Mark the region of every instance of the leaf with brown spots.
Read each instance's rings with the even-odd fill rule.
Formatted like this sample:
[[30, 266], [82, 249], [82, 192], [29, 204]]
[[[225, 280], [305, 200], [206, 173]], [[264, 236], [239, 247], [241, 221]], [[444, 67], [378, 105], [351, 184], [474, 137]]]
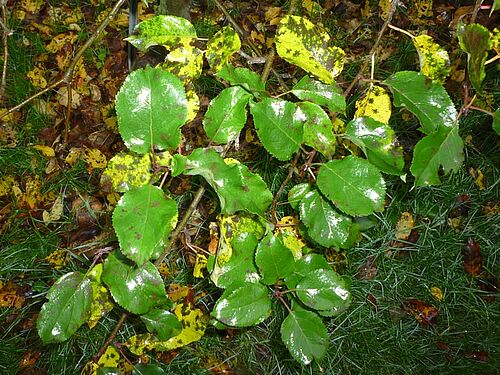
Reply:
[[419, 300], [415, 299], [408, 299], [402, 303], [402, 307], [405, 312], [410, 315], [413, 315], [420, 325], [425, 326], [429, 326], [435, 324], [439, 313], [436, 307]]
[[465, 272], [466, 272], [473, 276], [478, 276], [482, 271], [482, 266], [483, 258], [480, 252], [480, 245], [473, 238], [469, 238], [466, 243], [463, 249], [463, 254], [464, 262], [463, 264]]

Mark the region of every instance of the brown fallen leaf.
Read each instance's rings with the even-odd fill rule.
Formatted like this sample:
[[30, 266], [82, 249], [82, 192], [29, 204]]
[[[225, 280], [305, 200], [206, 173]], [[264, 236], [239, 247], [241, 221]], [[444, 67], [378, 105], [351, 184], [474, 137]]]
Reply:
[[464, 262], [463, 264], [465, 272], [466, 272], [473, 276], [478, 276], [482, 271], [482, 266], [483, 258], [480, 252], [480, 245], [473, 238], [469, 238], [464, 246], [463, 250], [463, 254]]
[[420, 324], [424, 326], [429, 326], [435, 324], [439, 313], [437, 308], [427, 303], [420, 300], [414, 299], [408, 299], [402, 303], [402, 307], [405, 312], [410, 315], [413, 315]]
[[373, 280], [375, 277], [377, 273], [377, 268], [375, 264], [375, 257], [371, 256], [368, 256], [367, 259], [363, 265], [359, 269], [357, 274], [357, 278], [361, 280]]
[[25, 297], [24, 296], [26, 291], [22, 288], [10, 281], [4, 284], [1, 280], [0, 283], [0, 308], [5, 307], [20, 308], [24, 305], [25, 301]]
[[463, 353], [464, 357], [475, 361], [483, 363], [487, 363], [489, 359], [489, 353], [486, 351], [466, 351]]

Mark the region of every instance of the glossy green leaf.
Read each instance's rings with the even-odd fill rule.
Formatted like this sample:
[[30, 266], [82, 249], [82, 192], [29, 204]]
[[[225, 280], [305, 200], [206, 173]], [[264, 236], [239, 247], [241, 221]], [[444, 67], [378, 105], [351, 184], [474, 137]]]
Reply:
[[329, 343], [328, 332], [321, 318], [316, 314], [310, 311], [303, 310], [297, 311], [292, 310], [288, 316], [283, 321], [281, 327], [281, 336], [282, 340], [295, 360], [304, 365], [308, 365], [314, 360], [320, 360], [325, 354]]
[[283, 279], [294, 271], [295, 260], [292, 253], [284, 244], [281, 235], [273, 235], [270, 233], [265, 237], [263, 238], [259, 244], [255, 253], [255, 263], [256, 263], [262, 278], [261, 282], [267, 285], [274, 285], [279, 279]]
[[436, 185], [440, 183], [439, 171], [441, 167], [446, 175], [449, 171], [457, 170], [461, 167], [464, 160], [464, 156], [463, 149], [464, 145], [462, 139], [458, 133], [458, 125], [454, 128], [450, 129], [441, 129], [421, 139], [416, 145], [413, 152], [413, 159], [410, 171], [415, 177], [415, 185], [419, 186], [432, 185]]
[[313, 190], [305, 195], [299, 205], [300, 218], [307, 228], [309, 236], [316, 242], [325, 247], [342, 247], [342, 244], [349, 238], [349, 231], [351, 224], [351, 219], [337, 211], [328, 200], [323, 197], [317, 190]]
[[332, 83], [335, 77], [340, 74], [344, 66], [345, 52], [340, 48], [332, 45], [330, 36], [325, 29], [318, 25], [314, 24], [305, 18], [297, 16], [287, 15], [280, 22], [276, 35], [275, 41], [277, 52], [283, 59], [290, 63], [298, 66], [308, 72], [315, 75], [323, 82], [328, 84]]
[[240, 284], [246, 282], [251, 283], [260, 281], [260, 277], [257, 269], [254, 263], [254, 256], [258, 241], [257, 237], [252, 233], [243, 233], [237, 234], [230, 240], [230, 257], [227, 259], [223, 259], [228, 255], [219, 253], [221, 249], [218, 250], [218, 256], [211, 274], [211, 279], [215, 285], [221, 288], [230, 288], [232, 284]]
[[352, 142], [362, 149], [369, 161], [381, 171], [390, 174], [399, 175], [403, 174], [404, 162], [402, 147], [397, 145], [393, 129], [388, 125], [368, 117], [360, 117], [349, 122], [346, 128], [346, 134]]
[[307, 274], [296, 286], [296, 294], [302, 303], [316, 310], [326, 310], [343, 309], [350, 304], [351, 296], [349, 289], [350, 283], [346, 278], [342, 277], [332, 270], [322, 269], [316, 269]]
[[207, 111], [203, 120], [204, 129], [211, 140], [217, 143], [227, 143], [237, 138], [240, 132], [243, 128], [247, 119], [247, 114], [246, 107], [252, 95], [241, 87], [237, 86], [233, 86], [223, 90], [218, 96], [211, 100]]
[[418, 118], [425, 134], [429, 134], [442, 127], [453, 127], [457, 119], [457, 112], [454, 105], [445, 89], [442, 85], [428, 81], [423, 74], [411, 71], [401, 71], [388, 78], [385, 82], [390, 88], [393, 94], [395, 106], [404, 106]]
[[271, 314], [271, 301], [269, 297], [267, 287], [259, 283], [241, 283], [243, 284], [233, 285], [236, 289], [227, 289], [219, 299], [216, 304], [211, 314], [218, 320], [229, 326], [242, 327], [252, 326], [260, 323], [266, 319]]
[[435, 43], [432, 37], [428, 35], [422, 34], [412, 39], [412, 40], [419, 55], [421, 73], [430, 79], [438, 83], [443, 83], [450, 74], [450, 63], [448, 53], [439, 44]]
[[238, 67], [236, 68], [230, 64], [226, 64], [217, 74], [217, 76], [227, 81], [234, 86], [240, 86], [246, 90], [251, 92], [258, 98], [265, 93], [265, 83], [261, 81], [260, 76], [256, 73], [247, 68]]
[[60, 277], [50, 289], [47, 295], [48, 300], [42, 307], [37, 320], [37, 330], [40, 337], [44, 343], [52, 343], [64, 341], [71, 337], [86, 320], [91, 307], [92, 297], [92, 293], [91, 280], [84, 275], [78, 272], [72, 272]]
[[173, 74], [158, 68], [152, 68], [148, 66], [146, 69], [140, 69], [133, 72], [127, 77], [116, 97], [116, 108], [120, 133], [127, 147], [133, 151], [142, 154], [150, 152], [153, 148], [174, 149], [179, 145], [181, 137], [180, 128], [185, 123], [187, 116], [187, 104], [185, 91], [182, 82]]
[[353, 156], [349, 156], [341, 160], [333, 160], [321, 166], [318, 176], [317, 183], [319, 188], [339, 209], [348, 214], [356, 216], [365, 216], [383, 209], [385, 197], [385, 182], [377, 168], [366, 160]]
[[284, 280], [286, 284], [288, 289], [295, 289], [298, 282], [311, 272], [317, 269], [331, 270], [331, 267], [323, 256], [315, 253], [311, 253], [305, 255], [300, 259], [296, 261], [295, 266], [295, 271]]
[[183, 173], [186, 167], [187, 163], [187, 157], [183, 155], [179, 154], [174, 154], [172, 158], [171, 169], [172, 167], [172, 177], [175, 177]]
[[202, 175], [216, 192], [219, 198], [221, 206], [221, 212], [224, 214], [230, 214], [240, 211], [245, 211], [262, 215], [265, 211], [272, 201], [272, 195], [267, 186], [261, 177], [248, 171], [247, 167], [232, 159], [222, 159], [217, 152], [212, 149], [195, 149], [188, 159], [185, 173], [189, 175]]
[[155, 334], [161, 340], [167, 340], [174, 336], [178, 335], [182, 329], [182, 325], [174, 314], [169, 311], [162, 309], [153, 309], [147, 313], [140, 316], [142, 321], [144, 322], [148, 331]]
[[158, 375], [167, 374], [164, 370], [156, 365], [150, 364], [137, 364], [133, 367], [132, 371], [132, 375]]
[[494, 114], [493, 117], [493, 122], [492, 127], [493, 125], [493, 129], [499, 136], [500, 134], [500, 109], [497, 109]]
[[330, 160], [335, 152], [336, 138], [333, 132], [333, 126], [331, 120], [322, 108], [316, 104], [308, 102], [300, 102], [298, 105], [305, 115], [306, 119], [304, 126], [303, 143], [318, 151]]
[[140, 50], [144, 51], [153, 46], [157, 45], [161, 45], [171, 49], [175, 48], [181, 45], [187, 45], [197, 37], [194, 26], [186, 19], [179, 17], [167, 15], [158, 15], [139, 23], [134, 30], [134, 34], [125, 39]]
[[478, 92], [482, 92], [481, 88], [481, 84], [485, 77], [485, 63], [488, 55], [488, 51], [492, 48], [490, 33], [487, 28], [477, 23], [467, 24], [460, 22], [457, 28], [457, 35], [461, 49], [467, 53], [468, 59], [468, 63], [467, 70], [469, 79], [472, 85]]
[[289, 160], [294, 153], [298, 151], [303, 140], [303, 127], [306, 117], [300, 108], [294, 103], [278, 99], [266, 98], [258, 103], [250, 102], [250, 110], [254, 120], [254, 125], [260, 140], [268, 152], [280, 160]]
[[309, 101], [321, 106], [325, 106], [333, 112], [338, 112], [342, 113], [345, 112], [346, 106], [345, 98], [342, 94], [342, 90], [334, 83], [329, 84], [325, 84], [315, 80], [306, 75], [296, 84], [295, 84], [290, 92], [298, 98], [305, 101]]
[[295, 186], [291, 188], [288, 194], [288, 202], [294, 209], [298, 209], [299, 204], [302, 199], [307, 193], [311, 191], [311, 186], [307, 183], [304, 183], [296, 185]]
[[108, 257], [104, 263], [104, 268], [102, 277], [104, 282], [108, 287], [114, 300], [125, 309], [135, 314], [145, 314], [153, 308], [157, 307], [169, 309], [172, 303], [168, 300], [162, 278], [158, 270], [152, 263], [148, 262], [141, 267], [137, 267], [127, 262], [127, 260], [118, 256], [113, 252]]
[[214, 72], [220, 71], [224, 66], [228, 64], [230, 57], [241, 48], [241, 42], [237, 33], [230, 26], [225, 26], [212, 37], [207, 44], [207, 47], [205, 55], [208, 62], [211, 68]]
[[106, 168], [101, 177], [101, 186], [111, 185], [112, 189], [116, 192], [125, 192], [135, 187], [139, 187], [148, 184], [152, 178], [151, 167], [151, 160], [149, 154], [140, 155], [124, 152], [120, 152], [110, 159]]
[[167, 198], [164, 192], [159, 188], [150, 184], [130, 190], [123, 195], [113, 213], [113, 226], [115, 230], [119, 241], [122, 254], [132, 260], [140, 266], [162, 252], [169, 233], [176, 226], [178, 216], [176, 202], [172, 199]]

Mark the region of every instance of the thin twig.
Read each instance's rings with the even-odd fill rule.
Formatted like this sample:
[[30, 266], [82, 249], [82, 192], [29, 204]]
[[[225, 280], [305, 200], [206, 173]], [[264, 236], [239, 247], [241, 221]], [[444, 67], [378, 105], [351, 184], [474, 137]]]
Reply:
[[276, 212], [276, 208], [278, 200], [283, 192], [286, 186], [292, 177], [294, 172], [296, 168], [297, 163], [300, 156], [300, 152], [296, 152], [296, 153], [292, 162], [288, 170], [288, 173], [285, 179], [282, 183], [272, 202], [271, 211], [271, 215], [272, 219], [275, 224], [277, 223]]
[[471, 19], [471, 23], [474, 23], [477, 17], [478, 13], [481, 8], [481, 6], [483, 2], [483, 0], [476, 0], [474, 7], [474, 8]]
[[55, 88], [64, 83], [68, 84], [72, 81], [75, 68], [78, 62], [82, 57], [85, 52], [103, 32], [116, 15], [121, 7], [125, 2], [127, 0], [118, 0], [114, 7], [105, 19], [101, 23], [96, 30], [86, 42], [77, 52], [71, 63], [60, 79], [39, 92], [31, 96], [19, 104], [0, 115], [0, 119], [15, 111], [16, 111], [46, 92]]
[[2, 36], [2, 40], [4, 48], [3, 55], [3, 63], [1, 80], [0, 87], [0, 102], [4, 100], [4, 98], [6, 87], [6, 76], [8, 60], [8, 36], [12, 34], [12, 31], [8, 29], [5, 25], [7, 21], [7, 13], [5, 4], [2, 4], [1, 6], [2, 16], [1, 14], [3, 32]]
[[354, 87], [362, 77], [365, 71], [369, 65], [371, 60], [371, 56], [375, 54], [377, 48], [385, 31], [391, 22], [395, 11], [398, 0], [392, 0], [390, 9], [387, 18], [378, 34], [377, 38], [370, 51], [369, 56], [370, 58], [365, 60], [357, 75], [343, 94], [347, 98]]
[[95, 362], [103, 355], [106, 350], [107, 347], [112, 343], [116, 336], [119, 331], [124, 324], [126, 320], [128, 315], [127, 313], [123, 313], [118, 321], [115, 326], [113, 330], [105, 342], [101, 347], [96, 355], [94, 356]]

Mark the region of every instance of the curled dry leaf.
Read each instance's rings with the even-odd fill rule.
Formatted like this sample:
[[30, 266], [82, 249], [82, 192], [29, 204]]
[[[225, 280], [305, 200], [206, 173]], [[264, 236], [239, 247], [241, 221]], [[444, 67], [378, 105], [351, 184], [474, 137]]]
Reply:
[[463, 254], [464, 262], [463, 264], [465, 272], [466, 272], [473, 276], [478, 276], [482, 271], [482, 266], [483, 258], [480, 252], [480, 245], [473, 238], [469, 238], [464, 246], [463, 250]]
[[429, 326], [434, 324], [437, 322], [438, 312], [437, 308], [427, 303], [420, 300], [414, 299], [408, 299], [402, 303], [402, 307], [405, 312], [410, 315], [413, 315], [420, 324], [424, 326]]

